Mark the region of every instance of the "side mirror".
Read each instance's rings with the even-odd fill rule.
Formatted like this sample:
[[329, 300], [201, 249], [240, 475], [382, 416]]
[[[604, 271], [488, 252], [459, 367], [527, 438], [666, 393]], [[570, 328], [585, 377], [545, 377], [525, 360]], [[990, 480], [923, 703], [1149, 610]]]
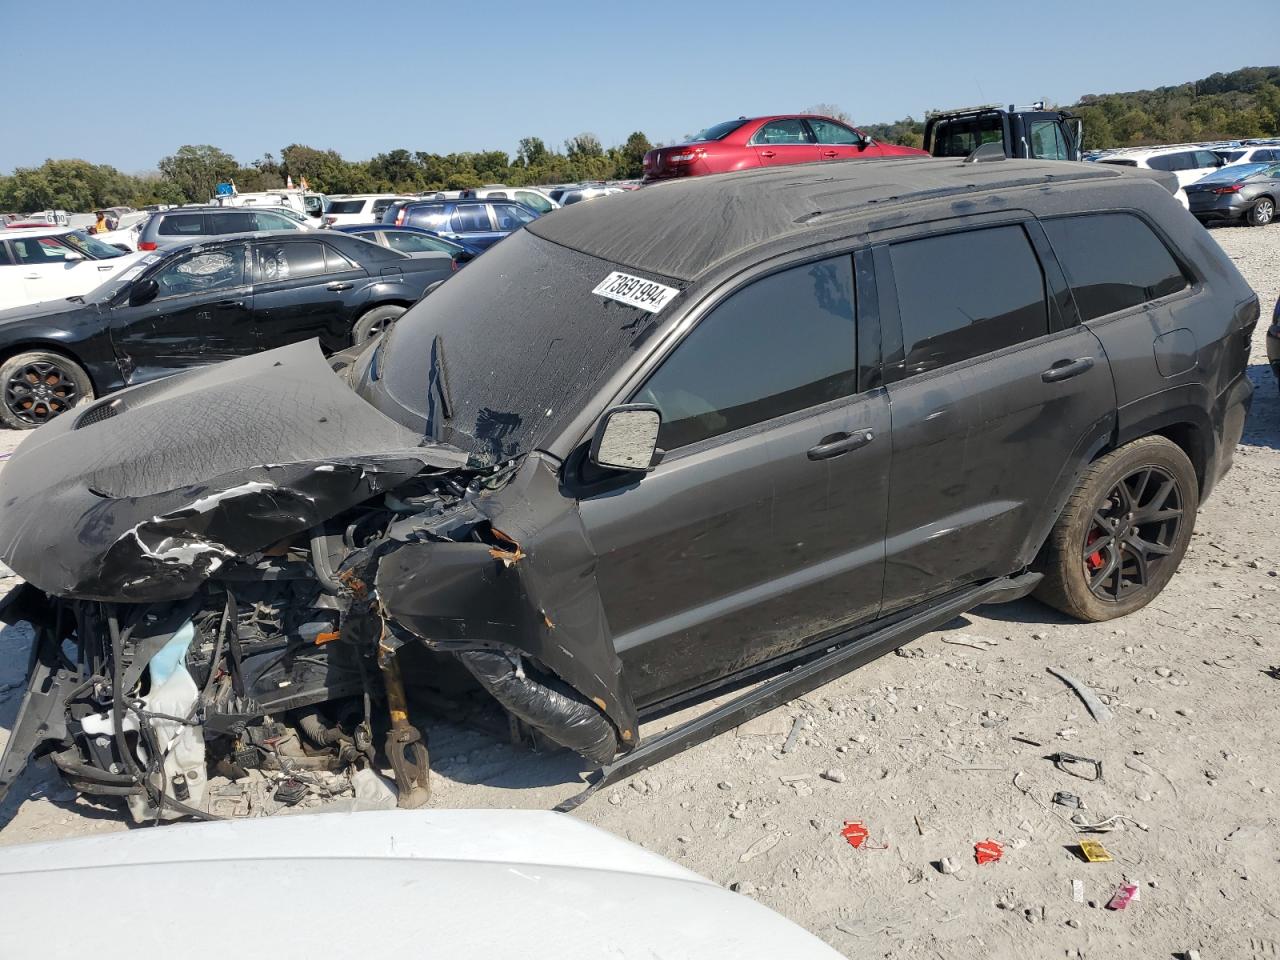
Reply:
[[67, 250], [63, 258], [65, 262], [77, 262], [86, 259], [84, 255], [76, 251], [71, 250]]
[[649, 404], [629, 404], [615, 407], [606, 412], [595, 433], [590, 446], [590, 458], [593, 463], [604, 468], [648, 473], [653, 467], [661, 418], [658, 408]]
[[149, 303], [156, 298], [159, 292], [158, 282], [151, 278], [146, 278], [135, 283], [130, 290], [128, 303], [132, 306], [141, 306]]
[[865, 136], [861, 136], [857, 144], [858, 151], [866, 150], [871, 144], [871, 139]]

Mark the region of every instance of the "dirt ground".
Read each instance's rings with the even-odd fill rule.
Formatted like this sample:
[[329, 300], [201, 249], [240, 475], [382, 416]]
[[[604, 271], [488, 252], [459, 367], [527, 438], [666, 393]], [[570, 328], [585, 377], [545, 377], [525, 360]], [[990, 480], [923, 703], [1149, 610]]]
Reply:
[[[1264, 360], [1263, 333], [1280, 290], [1280, 227], [1213, 229], [1264, 304], [1249, 372], [1258, 389], [1236, 464], [1204, 507], [1183, 568], [1158, 600], [1135, 616], [1101, 625], [1079, 625], [1032, 601], [986, 607], [780, 709], [593, 797], [575, 813], [780, 911], [849, 956], [895, 958], [1171, 957], [1195, 949], [1205, 958], [1272, 958], [1280, 955], [1280, 680], [1267, 672], [1280, 662], [1280, 396]], [[536, 756], [478, 733], [437, 724], [430, 727], [435, 807], [549, 807], [580, 789], [579, 767], [563, 754]], [[40, 762], [28, 770], [0, 808], [0, 845], [127, 829], [119, 813], [78, 799]], [[28, 634], [10, 627], [0, 634], [0, 745], [20, 703]], [[1048, 666], [1088, 683], [1111, 708], [1111, 719], [1097, 723]], [[1103, 777], [1091, 783], [1057, 770], [1046, 757], [1060, 750], [1101, 759]], [[1075, 844], [1090, 837], [1102, 841], [1112, 861], [1085, 863]], [[1003, 860], [978, 866], [973, 845], [991, 838], [1003, 844]], [[856, 850], [839, 833], [848, 820], [865, 822], [869, 838]], [[1136, 883], [1139, 894], [1125, 910], [1105, 909], [1115, 889]], [[1079, 834], [1071, 815], [1092, 824], [1117, 816], [1113, 833]], [[1058, 790], [1079, 796], [1083, 812], [1051, 802]], [[797, 717], [806, 723], [791, 752], [780, 750]]]

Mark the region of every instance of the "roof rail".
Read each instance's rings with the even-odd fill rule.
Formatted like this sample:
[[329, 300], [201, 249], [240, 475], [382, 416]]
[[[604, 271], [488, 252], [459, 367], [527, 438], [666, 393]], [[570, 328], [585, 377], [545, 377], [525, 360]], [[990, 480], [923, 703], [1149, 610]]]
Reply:
[[1004, 109], [1002, 105], [993, 103], [973, 106], [969, 106], [946, 109], [939, 109], [927, 110], [925, 114], [925, 119], [929, 119], [935, 116], [948, 114], [971, 113], [981, 112], [991, 110], [999, 110]]

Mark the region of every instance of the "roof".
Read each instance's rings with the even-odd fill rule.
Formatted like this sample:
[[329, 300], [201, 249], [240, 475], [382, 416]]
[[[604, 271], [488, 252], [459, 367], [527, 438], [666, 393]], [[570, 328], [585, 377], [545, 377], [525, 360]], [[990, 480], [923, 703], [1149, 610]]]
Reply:
[[969, 164], [950, 158], [912, 157], [870, 160], [853, 160], [777, 167], [662, 182], [577, 205], [533, 221], [524, 228], [542, 238], [633, 269], [689, 281], [750, 248], [848, 219], [885, 212], [885, 206], [946, 197], [1057, 183], [1113, 180], [1143, 174], [1122, 168], [1058, 161], [1009, 160]]

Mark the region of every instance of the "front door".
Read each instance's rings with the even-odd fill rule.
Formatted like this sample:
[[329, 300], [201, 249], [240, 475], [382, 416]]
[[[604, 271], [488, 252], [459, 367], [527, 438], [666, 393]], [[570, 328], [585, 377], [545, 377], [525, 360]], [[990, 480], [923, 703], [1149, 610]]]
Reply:
[[864, 140], [853, 128], [831, 120], [810, 118], [808, 122], [817, 141], [820, 159], [825, 160], [854, 159], [863, 159], [882, 156], [884, 150], [872, 140]]
[[760, 165], [767, 166], [813, 162], [819, 160], [819, 150], [805, 120], [797, 117], [767, 121], [752, 137], [750, 143]]
[[1101, 344], [1087, 328], [1077, 325], [1065, 284], [1038, 223], [1029, 220], [904, 240], [876, 248], [877, 279], [885, 325], [886, 378], [893, 423], [884, 607], [886, 614], [966, 584], [1011, 573], [1028, 564], [1061, 505], [1054, 502], [1113, 429], [1116, 400], [1109, 365]]
[[325, 350], [334, 351], [350, 346], [352, 326], [355, 320], [355, 302], [366, 273], [319, 239], [275, 239], [255, 240], [251, 246], [256, 324], [261, 349], [270, 349], [318, 337]]
[[860, 392], [855, 362], [854, 294], [850, 256], [846, 255], [789, 268], [747, 284], [712, 309], [665, 358], [632, 399], [657, 405], [664, 417], [658, 444], [666, 453], [656, 469], [631, 486], [580, 499], [580, 513], [599, 557], [596, 574], [610, 628], [636, 700], [641, 705], [739, 671], [877, 614], [880, 606], [889, 451], [887, 398], [883, 390]]
[[131, 306], [127, 300], [112, 307], [111, 338], [127, 383], [139, 383], [180, 370], [249, 354], [257, 351], [257, 340], [252, 321], [252, 292], [245, 275], [245, 244], [239, 243], [198, 249], [170, 258], [144, 276], [155, 280], [160, 289], [156, 297], [145, 305]]

